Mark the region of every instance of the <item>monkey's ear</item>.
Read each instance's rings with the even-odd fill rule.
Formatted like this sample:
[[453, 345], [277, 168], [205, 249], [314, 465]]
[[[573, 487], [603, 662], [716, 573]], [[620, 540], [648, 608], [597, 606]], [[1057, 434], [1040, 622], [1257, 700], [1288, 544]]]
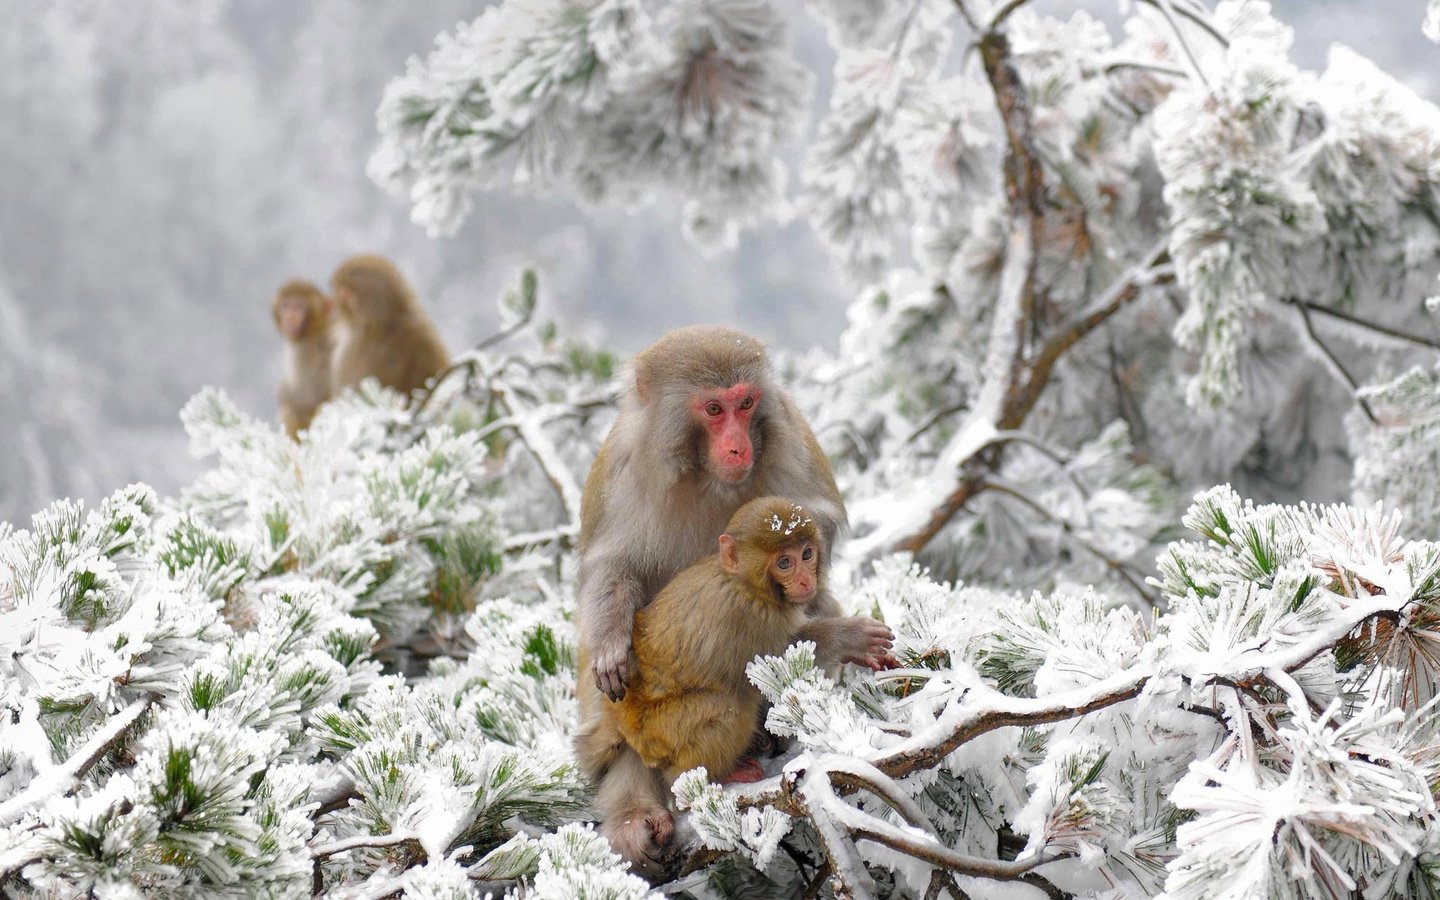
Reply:
[[721, 564], [726, 571], [732, 574], [738, 572], [740, 567], [739, 558], [739, 546], [737, 540], [727, 533], [722, 533], [718, 540], [718, 551]]

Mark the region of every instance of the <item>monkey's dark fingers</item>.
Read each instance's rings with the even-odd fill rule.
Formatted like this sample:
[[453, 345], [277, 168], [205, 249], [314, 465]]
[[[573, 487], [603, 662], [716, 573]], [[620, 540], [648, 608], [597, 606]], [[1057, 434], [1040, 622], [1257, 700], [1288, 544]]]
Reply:
[[624, 682], [619, 679], [618, 675], [612, 672], [603, 674], [597, 672], [597, 685], [602, 693], [606, 695], [610, 700], [618, 702], [625, 697], [626, 689]]
[[630, 681], [630, 662], [633, 658], [633, 651], [622, 653], [597, 653], [594, 668], [596, 687], [612, 701], [623, 699]]
[[895, 656], [889, 653], [884, 653], [872, 658], [865, 664], [873, 671], [881, 671], [900, 667], [901, 663]]

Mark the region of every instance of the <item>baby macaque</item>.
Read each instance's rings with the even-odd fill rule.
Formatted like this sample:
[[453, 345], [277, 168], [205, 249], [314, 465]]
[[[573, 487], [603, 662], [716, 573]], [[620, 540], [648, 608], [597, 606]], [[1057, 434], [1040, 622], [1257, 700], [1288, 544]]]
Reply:
[[[807, 608], [824, 589], [823, 535], [807, 509], [786, 498], [766, 497], [749, 502], [734, 515], [718, 541], [718, 552], [685, 568], [635, 618], [633, 636], [637, 666], [623, 700], [602, 705], [600, 726], [577, 736], [577, 754], [584, 769], [600, 782], [597, 804], [603, 817], [602, 830], [620, 855], [646, 874], [656, 874], [673, 830], [669, 786], [681, 772], [703, 765], [716, 781], [756, 781], [765, 775], [753, 759], [741, 764], [752, 737], [763, 697], [745, 676], [746, 665], [758, 655], [778, 655], [803, 632], [809, 619]], [[887, 626], [868, 617], [828, 618], [829, 639], [867, 648], [864, 662], [877, 667], [885, 664], [893, 638]]]
[[320, 405], [331, 397], [331, 372], [333, 344], [330, 301], [314, 283], [302, 279], [293, 279], [282, 286], [272, 300], [272, 313], [275, 325], [286, 345], [285, 374], [277, 391], [282, 422], [288, 435], [293, 439], [309, 425]]

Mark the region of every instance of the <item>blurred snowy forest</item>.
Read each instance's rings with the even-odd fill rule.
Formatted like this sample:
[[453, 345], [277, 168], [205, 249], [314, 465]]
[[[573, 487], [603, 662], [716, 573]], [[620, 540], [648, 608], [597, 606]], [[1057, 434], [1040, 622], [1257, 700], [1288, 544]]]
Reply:
[[[343, 0], [116, 4], [73, 0], [38, 5], [7, 0], [0, 29], [0, 261], [0, 519], [19, 523], [57, 495], [100, 499], [115, 485], [142, 478], [168, 494], [200, 472], [186, 451], [176, 411], [203, 384], [223, 386], [248, 413], [270, 417], [281, 353], [264, 305], [277, 285], [294, 274], [323, 279], [348, 253], [373, 249], [397, 258], [430, 308], [453, 352], [470, 345], [494, 325], [490, 301], [523, 265], [538, 268], [555, 318], [620, 352], [636, 351], [669, 327], [698, 320], [735, 323], [785, 349], [834, 348], [853, 292], [805, 223], [764, 224], [743, 234], [739, 250], [705, 257], [680, 235], [678, 209], [659, 204], [630, 214], [607, 208], [582, 214], [567, 196], [520, 199], [504, 191], [489, 191], [454, 237], [433, 241], [409, 222], [405, 203], [378, 190], [363, 169], [378, 140], [374, 114], [383, 88], [410, 55], [427, 53], [438, 31], [475, 15], [484, 4], [431, 0], [388, 6]], [[1414, 26], [1418, 14], [1410, 1], [1277, 2], [1277, 14], [1296, 29], [1295, 60], [1320, 69], [1330, 41], [1341, 40], [1435, 100], [1435, 51]], [[1321, 437], [1298, 436], [1310, 465], [1253, 461], [1280, 484], [1257, 486], [1265, 497], [1340, 496], [1346, 469], [1344, 454]], [[806, 130], [815, 127], [827, 107], [832, 53], [819, 22], [798, 4], [783, 6], [798, 58], [817, 75]], [[1039, 3], [1039, 9], [1086, 8], [1116, 28], [1117, 3], [1096, 0], [1080, 4]], [[800, 142], [782, 150], [798, 163]], [[1313, 492], [1298, 486], [1314, 470]]]

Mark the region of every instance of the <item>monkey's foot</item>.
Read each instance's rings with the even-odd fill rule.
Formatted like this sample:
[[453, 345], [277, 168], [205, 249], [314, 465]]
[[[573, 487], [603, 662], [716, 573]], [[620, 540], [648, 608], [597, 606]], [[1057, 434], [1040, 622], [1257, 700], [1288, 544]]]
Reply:
[[674, 831], [674, 820], [670, 811], [665, 808], [657, 808], [645, 815], [644, 821], [650, 832], [653, 845], [657, 848], [664, 848], [671, 842]]
[[766, 775], [759, 763], [753, 758], [748, 757], [743, 760], [727, 775], [721, 780], [721, 784], [738, 783], [753, 783], [763, 780]]
[[609, 840], [614, 851], [632, 865], [632, 870], [654, 883], [666, 880], [674, 862], [672, 850], [666, 849], [673, 839], [675, 823], [671, 812], [665, 807], [653, 807], [647, 810], [621, 814], [602, 823], [601, 831]]

